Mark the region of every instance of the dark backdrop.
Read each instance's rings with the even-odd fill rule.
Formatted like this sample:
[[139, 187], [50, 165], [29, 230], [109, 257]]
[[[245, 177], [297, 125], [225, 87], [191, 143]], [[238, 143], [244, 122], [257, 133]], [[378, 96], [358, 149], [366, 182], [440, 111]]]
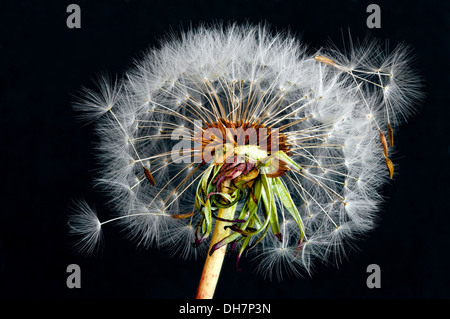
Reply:
[[[243, 261], [243, 272], [236, 272], [232, 260], [226, 261], [216, 293], [217, 298], [449, 298], [450, 275], [449, 236], [450, 217], [448, 183], [450, 150], [448, 120], [449, 116], [449, 5], [442, 1], [373, 1], [381, 7], [382, 29], [367, 29], [366, 22], [368, 1], [207, 1], [203, 2], [175, 1], [35, 1], [0, 1], [0, 139], [1, 143], [0, 294], [1, 298], [193, 298], [202, 268], [202, 260], [181, 261], [166, 251], [136, 249], [116, 227], [105, 227], [105, 244], [102, 254], [89, 258], [76, 254], [70, 245], [66, 226], [68, 207], [73, 199], [84, 198], [97, 206], [101, 216], [107, 215], [102, 196], [92, 189], [92, 172], [95, 168], [92, 126], [83, 127], [75, 119], [71, 104], [82, 86], [92, 87], [91, 78], [99, 73], [120, 74], [132, 65], [132, 59], [153, 45], [168, 31], [212, 21], [268, 22], [276, 29], [289, 28], [313, 48], [326, 44], [329, 39], [338, 44], [349, 29], [353, 37], [363, 38], [367, 33], [389, 42], [392, 47], [403, 41], [412, 46], [416, 59], [415, 66], [425, 82], [425, 97], [415, 115], [404, 125], [396, 136], [396, 180], [382, 190], [387, 199], [380, 212], [380, 223], [339, 268], [318, 266], [313, 277], [293, 278], [281, 282], [266, 280], [252, 271], [254, 264]], [[66, 288], [66, 267], [73, 262], [81, 267], [81, 289]], [[72, 2], [81, 6], [81, 29], [68, 29], [66, 8]], [[381, 267], [381, 289], [368, 289], [366, 267], [373, 262]]]

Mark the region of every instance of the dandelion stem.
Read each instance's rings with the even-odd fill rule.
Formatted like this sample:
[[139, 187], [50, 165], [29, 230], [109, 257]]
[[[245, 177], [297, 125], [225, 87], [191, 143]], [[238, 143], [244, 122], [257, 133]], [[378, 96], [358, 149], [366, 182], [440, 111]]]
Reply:
[[[226, 252], [227, 245], [224, 246], [216, 250], [212, 254], [208, 254], [204, 266], [197, 292], [196, 299], [212, 299], [214, 294]], [[209, 249], [211, 250], [215, 244], [230, 234], [230, 229], [224, 227], [232, 224], [218, 219], [217, 220], [213, 232]], [[230, 206], [232, 207], [219, 209], [218, 218], [223, 219], [231, 220], [234, 218], [235, 206]], [[230, 181], [224, 181], [222, 189], [225, 193], [229, 185]]]

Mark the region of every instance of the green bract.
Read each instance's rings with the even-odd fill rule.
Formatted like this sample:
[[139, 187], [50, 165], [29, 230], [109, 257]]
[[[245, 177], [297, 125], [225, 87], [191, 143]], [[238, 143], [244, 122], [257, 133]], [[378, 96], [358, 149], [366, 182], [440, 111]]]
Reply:
[[[210, 236], [214, 218], [231, 223], [225, 228], [231, 228], [231, 233], [213, 245], [209, 253], [211, 254], [216, 250], [228, 244], [235, 246], [238, 242], [242, 242], [238, 255], [238, 261], [245, 250], [258, 244], [267, 234], [269, 230], [282, 242], [282, 236], [278, 219], [276, 200], [284, 206], [296, 223], [300, 232], [299, 249], [304, 236], [304, 226], [300, 215], [281, 177], [268, 177], [266, 173], [274, 170], [274, 161], [282, 161], [292, 169], [300, 171], [302, 167], [296, 163], [283, 151], [279, 151], [270, 156], [264, 151], [259, 150], [257, 146], [245, 145], [235, 149], [234, 154], [238, 155], [251, 160], [257, 160], [255, 165], [251, 165], [252, 169], [248, 172], [230, 180], [226, 185], [219, 185], [220, 174], [225, 175], [222, 169], [226, 163], [218, 163], [214, 161], [206, 170], [197, 186], [195, 201], [195, 207], [202, 216], [196, 231], [196, 241], [194, 245], [198, 245]], [[220, 209], [229, 209], [227, 216], [233, 216], [232, 220], [224, 219], [217, 216]], [[239, 166], [239, 163], [228, 164], [233, 177], [233, 169]], [[247, 161], [240, 164], [246, 166]], [[242, 208], [237, 212], [238, 205]]]

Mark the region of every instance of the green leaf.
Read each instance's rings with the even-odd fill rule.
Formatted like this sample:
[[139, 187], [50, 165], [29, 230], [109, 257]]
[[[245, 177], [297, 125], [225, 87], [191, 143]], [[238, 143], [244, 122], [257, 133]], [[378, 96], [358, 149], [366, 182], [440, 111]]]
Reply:
[[205, 217], [202, 217], [200, 224], [201, 238], [202, 239], [206, 238], [205, 237], [206, 229], [206, 224]]
[[248, 218], [249, 214], [249, 209], [247, 201], [248, 201], [248, 198], [247, 198], [239, 214], [238, 219], [244, 219]]
[[238, 239], [242, 236], [241, 234], [237, 232], [233, 232], [233, 233], [225, 237], [221, 240], [213, 245], [212, 249], [214, 249], [214, 251], [232, 242]]
[[[273, 210], [271, 205], [268, 206], [270, 210], [266, 210], [266, 218], [263, 224], [255, 231], [246, 231], [245, 229], [248, 224], [256, 215], [258, 204], [254, 203], [252, 199], [247, 201], [250, 207], [250, 215], [247, 221], [244, 225], [240, 230], [235, 230], [246, 236], [253, 236], [259, 233], [264, 230], [269, 227], [270, 220], [271, 214]], [[260, 198], [257, 198], [257, 202], [259, 203], [261, 197], [263, 197], [265, 192], [269, 192], [269, 197], [274, 197], [271, 195], [271, 189], [268, 182], [267, 178], [264, 174], [260, 174], [260, 178], [254, 182], [256, 183], [261, 180], [261, 186], [257, 186], [260, 184], [259, 182], [255, 187], [255, 198], [258, 194]], [[261, 188], [256, 190], [256, 186], [261, 187]]]
[[[232, 194], [234, 195], [230, 195], [226, 193], [221, 192], [220, 194], [217, 194], [227, 199], [229, 203], [225, 204], [220, 203], [216, 198], [216, 195], [212, 195], [211, 197], [212, 201], [216, 207], [221, 208], [228, 208], [234, 205], [239, 201], [240, 197], [240, 191], [239, 189]], [[234, 200], [233, 198], [234, 196]]]
[[[269, 229], [269, 227], [265, 226], [265, 228], [262, 228], [261, 222], [259, 221], [259, 228], [257, 225], [257, 229], [262, 229], [264, 230], [262, 234], [260, 236], [252, 245], [252, 246], [248, 248], [250, 249], [255, 246], [264, 238], [267, 233]], [[252, 221], [256, 223], [256, 218]], [[255, 217], [257, 217], [256, 214]], [[259, 220], [259, 218], [257, 219]]]
[[246, 175], [240, 175], [239, 177], [235, 178], [233, 182], [236, 187], [239, 188], [243, 187], [243, 185], [256, 178], [259, 174], [259, 170], [256, 168], [252, 170]]
[[281, 151], [278, 151], [273, 154], [272, 155], [267, 157], [261, 161], [262, 166], [267, 166], [271, 165], [271, 162], [276, 158], [284, 162], [289, 166], [301, 172], [302, 168], [302, 167], [290, 158], [285, 152]]
[[301, 233], [301, 239], [304, 237], [305, 231], [303, 222], [295, 204], [292, 199], [289, 192], [285, 186], [281, 178], [277, 177], [272, 179], [272, 183], [274, 192], [288, 212], [289, 212], [299, 228]]
[[202, 212], [201, 208], [203, 204], [203, 202], [201, 206], [199, 202], [200, 201], [202, 200], [199, 198], [199, 194], [197, 193], [196, 192], [195, 201], [195, 208], [196, 208], [198, 212], [202, 214]]
[[264, 187], [268, 191], [262, 192], [262, 198], [263, 202], [266, 212], [266, 218], [268, 218], [272, 232], [276, 235], [280, 234], [281, 232], [278, 220], [278, 217], [276, 205], [271, 183], [265, 175], [263, 175], [262, 179]]
[[211, 203], [209, 199], [206, 201], [206, 205], [204, 207], [204, 216], [206, 225], [206, 229], [204, 232], [203, 236], [204, 238], [208, 237], [211, 231], [212, 226], [212, 222]]
[[302, 167], [290, 158], [286, 153], [282, 151], [279, 151], [275, 153], [281, 160], [292, 167], [293, 167], [299, 171], [303, 170], [302, 169]]
[[[245, 219], [247, 213], [248, 211], [248, 215], [247, 220], [242, 226], [241, 229], [246, 229], [246, 228], [254, 216], [257, 216], [257, 211], [258, 207], [262, 194], [262, 183], [260, 179], [261, 178], [257, 178], [254, 183], [252, 188], [250, 189], [249, 190], [246, 201], [240, 215], [239, 214], [239, 219]], [[254, 192], [252, 197], [250, 193], [250, 192]], [[255, 197], [256, 203], [253, 199], [253, 196]]]
[[[215, 165], [211, 164], [207, 169], [204, 174], [201, 180], [200, 185], [201, 183], [201, 188], [203, 192], [204, 196], [205, 195], [209, 192], [207, 192], [208, 188], [208, 181], [211, 174], [211, 173], [215, 167]], [[214, 175], [216, 175], [215, 173]], [[214, 176], [213, 177], [214, 179]]]

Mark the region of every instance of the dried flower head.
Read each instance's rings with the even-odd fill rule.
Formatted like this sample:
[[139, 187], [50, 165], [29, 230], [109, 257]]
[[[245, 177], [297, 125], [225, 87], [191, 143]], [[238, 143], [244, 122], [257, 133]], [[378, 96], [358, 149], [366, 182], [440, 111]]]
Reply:
[[[393, 127], [410, 114], [412, 101], [418, 96], [418, 80], [408, 67], [408, 50], [401, 45], [388, 56], [373, 42], [343, 53], [333, 49], [323, 49], [312, 54], [290, 34], [271, 34], [265, 26], [232, 25], [203, 27], [183, 33], [181, 37], [163, 42], [160, 48], [151, 50], [119, 81], [101, 80], [99, 93], [87, 91], [86, 101], [78, 104], [84, 115], [97, 118], [97, 132], [101, 140], [98, 156], [102, 165], [99, 183], [110, 196], [117, 216], [113, 220], [122, 222], [139, 245], [163, 245], [184, 256], [205, 252], [209, 242], [208, 258], [224, 253], [227, 246], [236, 253], [237, 262], [247, 251], [258, 257], [258, 269], [267, 275], [286, 271], [297, 274], [302, 268], [309, 272], [315, 260], [339, 259], [344, 253], [345, 242], [359, 236], [374, 226], [374, 217], [381, 199], [379, 187], [394, 174], [394, 166], [389, 156], [393, 145]], [[98, 227], [93, 227], [96, 217], [84, 205], [79, 221], [86, 221], [88, 226], [75, 228], [96, 234], [84, 236], [83, 249], [94, 248]]]

